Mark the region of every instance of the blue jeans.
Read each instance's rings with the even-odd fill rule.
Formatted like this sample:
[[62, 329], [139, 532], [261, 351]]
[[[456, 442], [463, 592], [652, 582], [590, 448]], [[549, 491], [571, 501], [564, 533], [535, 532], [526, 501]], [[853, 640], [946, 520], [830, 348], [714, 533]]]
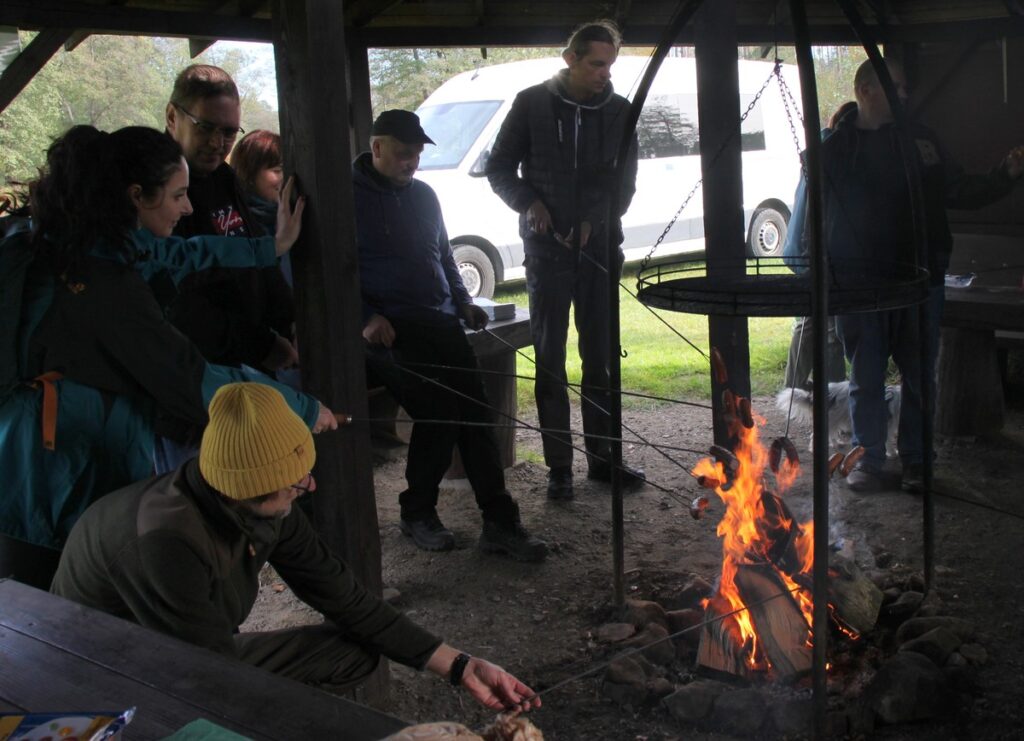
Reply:
[[850, 408], [853, 430], [853, 444], [863, 446], [866, 452], [860, 466], [873, 473], [879, 473], [884, 466], [888, 413], [884, 395], [888, 357], [892, 357], [900, 371], [902, 396], [898, 441], [899, 454], [903, 465], [918, 464], [924, 461], [922, 377], [921, 369], [922, 345], [918, 311], [924, 311], [927, 342], [926, 376], [933, 415], [936, 384], [936, 368], [940, 323], [944, 300], [944, 286], [931, 286], [926, 302], [921, 305], [896, 310], [847, 315], [837, 317], [837, 329], [850, 365]]

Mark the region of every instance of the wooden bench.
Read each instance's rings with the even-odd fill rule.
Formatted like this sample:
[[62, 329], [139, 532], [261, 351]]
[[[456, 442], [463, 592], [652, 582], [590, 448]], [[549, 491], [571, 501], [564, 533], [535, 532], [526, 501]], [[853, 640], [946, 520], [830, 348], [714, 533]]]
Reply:
[[1024, 337], [1024, 292], [1021, 288], [1024, 259], [1024, 235], [957, 235], [949, 273], [976, 273], [977, 277], [969, 288], [946, 288], [939, 357], [936, 409], [936, 433], [953, 436], [991, 435], [999, 431], [1004, 423], [1005, 400], [1003, 386], [1004, 362], [1000, 362], [1000, 348], [1020, 346]]
[[200, 718], [254, 740], [276, 741], [289, 738], [377, 740], [408, 725], [398, 719], [313, 688], [11, 580], [0, 581], [0, 712], [120, 711], [136, 706], [135, 718], [122, 734], [126, 740], [163, 739]]

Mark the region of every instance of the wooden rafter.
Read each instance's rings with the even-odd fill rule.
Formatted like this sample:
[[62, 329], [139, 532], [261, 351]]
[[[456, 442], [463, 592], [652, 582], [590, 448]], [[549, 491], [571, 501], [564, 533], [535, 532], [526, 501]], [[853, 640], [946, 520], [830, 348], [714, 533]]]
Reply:
[[0, 25], [9, 25], [24, 29], [62, 27], [97, 33], [127, 33], [131, 34], [261, 41], [269, 41], [271, 37], [270, 19], [252, 18], [185, 11], [153, 10], [119, 6], [105, 6], [60, 0], [4, 0], [0, 5]]
[[359, 28], [363, 27], [392, 8], [402, 3], [404, 0], [357, 0], [350, 4], [346, 4], [345, 13], [346, 25], [350, 27]]
[[8, 66], [0, 77], [0, 113], [4, 110], [64, 44], [73, 33], [73, 29], [59, 28], [41, 30], [37, 35]]

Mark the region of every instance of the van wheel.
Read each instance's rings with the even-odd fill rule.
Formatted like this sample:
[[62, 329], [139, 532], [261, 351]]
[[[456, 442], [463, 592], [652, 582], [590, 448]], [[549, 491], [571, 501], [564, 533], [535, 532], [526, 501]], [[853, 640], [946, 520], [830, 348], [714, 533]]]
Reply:
[[787, 227], [786, 218], [777, 210], [770, 208], [765, 208], [755, 213], [751, 226], [748, 247], [748, 255], [752, 257], [781, 257], [787, 234]]
[[454, 246], [453, 253], [455, 263], [466, 289], [472, 297], [492, 298], [495, 287], [495, 272], [494, 267], [485, 252], [472, 245], [461, 244]]

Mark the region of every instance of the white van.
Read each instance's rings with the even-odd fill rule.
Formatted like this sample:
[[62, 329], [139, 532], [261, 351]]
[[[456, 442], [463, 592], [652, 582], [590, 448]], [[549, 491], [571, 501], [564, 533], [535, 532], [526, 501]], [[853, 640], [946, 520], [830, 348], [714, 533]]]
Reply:
[[[523, 245], [518, 233], [518, 216], [491, 191], [483, 170], [498, 131], [519, 90], [544, 81], [566, 65], [557, 57], [497, 65], [459, 74], [441, 85], [417, 110], [427, 134], [438, 144], [425, 147], [417, 177], [437, 191], [456, 260], [467, 288], [473, 296], [491, 297], [496, 284], [524, 278]], [[628, 261], [644, 257], [701, 176], [698, 137], [695, 59], [689, 58], [666, 58], [649, 93], [638, 124], [639, 162], [636, 193], [623, 222], [625, 255]], [[780, 256], [800, 170], [798, 153], [777, 82], [773, 80], [742, 126], [743, 191], [748, 253], [753, 256]], [[702, 196], [698, 191], [654, 255], [699, 251], [704, 248]], [[771, 62], [739, 61], [740, 109], [744, 110], [773, 71]], [[612, 69], [615, 91], [631, 98], [646, 68], [648, 57], [620, 56]], [[783, 66], [783, 76], [797, 101], [800, 93], [796, 68]], [[799, 137], [802, 126], [797, 118], [793, 123]]]

